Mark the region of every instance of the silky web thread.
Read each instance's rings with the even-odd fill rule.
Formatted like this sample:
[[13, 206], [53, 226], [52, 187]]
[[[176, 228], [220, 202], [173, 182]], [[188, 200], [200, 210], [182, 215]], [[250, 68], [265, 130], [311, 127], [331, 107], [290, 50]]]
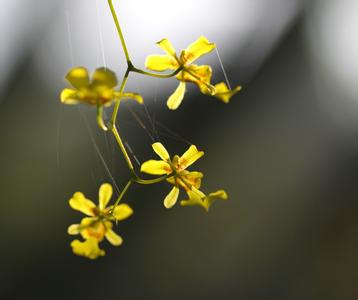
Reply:
[[118, 194], [120, 194], [120, 190], [117, 185], [115, 180], [105, 160], [95, 140], [90, 127], [88, 123], [88, 121], [85, 115], [81, 109], [77, 106], [79, 113], [80, 113], [85, 124], [85, 126], [90, 137], [92, 144], [100, 159], [112, 182]]
[[138, 115], [133, 110], [130, 105], [129, 107], [128, 105], [128, 108], [130, 112], [133, 116], [142, 129], [146, 132], [152, 141], [153, 142], [155, 141], [152, 135], [146, 126]]
[[220, 56], [218, 48], [217, 47], [215, 48], [218, 59], [223, 73], [225, 78], [226, 83], [229, 89], [231, 90], [231, 86], [226, 72]]
[[157, 82], [155, 82], [154, 99], [154, 108], [155, 108], [153, 112], [152, 119], [153, 133], [158, 141], [160, 142], [160, 138], [156, 127], [155, 125], [156, 119], [156, 112], [155, 110], [157, 106], [157, 102], [158, 86]]
[[[64, 11], [66, 26], [69, 52], [71, 64], [72, 68], [74, 65], [74, 58], [72, 41], [71, 36], [70, 18], [69, 11], [67, 5], [67, 1], [65, 0], [63, 2]], [[56, 141], [56, 150], [57, 148], [56, 157], [57, 166], [59, 169], [60, 165], [60, 142], [61, 144], [60, 136], [62, 121], [63, 108], [61, 104], [60, 105], [58, 115], [56, 133], [57, 140]]]
[[56, 158], [57, 166], [59, 169], [60, 165], [60, 146], [61, 142], [60, 135], [62, 123], [62, 121], [63, 107], [61, 103], [58, 105], [60, 106], [59, 109], [57, 123], [56, 135], [57, 137], [56, 144], [56, 148], [57, 152], [56, 153]]
[[[145, 126], [144, 122], [139, 118], [137, 114], [135, 114], [133, 110], [130, 110], [130, 111], [136, 120], [139, 124], [146, 132], [152, 141], [153, 142], [157, 141], [156, 140], [153, 135], [155, 134], [155, 131], [153, 130], [155, 126], [151, 117], [150, 116], [149, 111], [145, 102], [145, 100], [142, 105], [143, 105], [146, 115], [147, 118], [152, 128], [152, 133], [150, 133], [149, 129]], [[135, 81], [135, 87], [138, 92], [139, 90], [139, 86], [137, 81]]]
[[[155, 124], [156, 128], [157, 135], [159, 136], [159, 134], [168, 137], [172, 139], [183, 143], [189, 145], [193, 145], [193, 143], [183, 137], [167, 126], [160, 122], [156, 119], [153, 119], [153, 123]], [[139, 116], [136, 113], [136, 119], [138, 123], [142, 123], [142, 122]], [[157, 127], [164, 129], [159, 131]], [[166, 132], [162, 131], [165, 130]], [[143, 111], [142, 114], [144, 114]]]
[[100, 50], [103, 62], [104, 67], [106, 68], [107, 65], [106, 64], [105, 54], [103, 38], [102, 28], [100, 19], [99, 8], [99, 4], [98, 0], [95, 0], [96, 4], [96, 14], [97, 18], [98, 34], [100, 46]]
[[64, 0], [64, 10], [66, 23], [68, 39], [69, 52], [70, 52], [71, 65], [74, 66], [74, 56], [73, 49], [72, 38], [70, 22], [70, 16], [69, 11], [67, 6], [67, 2], [68, 1]]
[[138, 165], [139, 166], [141, 166], [141, 163], [140, 162], [134, 153], [134, 152], [130, 146], [128, 142], [124, 141], [124, 143], [127, 148], [131, 154]]
[[155, 135], [155, 125], [149, 113], [149, 111], [146, 104], [144, 103], [143, 102], [145, 112], [146, 112], [147, 119], [148, 119], [151, 125], [152, 129], [152, 133], [153, 135], [151, 135], [151, 138], [153, 142], [157, 140], [152, 136]]

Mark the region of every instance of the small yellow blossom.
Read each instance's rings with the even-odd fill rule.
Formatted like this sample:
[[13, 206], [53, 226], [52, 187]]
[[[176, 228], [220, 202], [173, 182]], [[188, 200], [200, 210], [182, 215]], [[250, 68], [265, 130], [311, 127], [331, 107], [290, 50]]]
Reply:
[[229, 103], [230, 100], [232, 96], [239, 92], [242, 88], [241, 86], [238, 86], [231, 90], [230, 90], [224, 82], [222, 82], [215, 85], [215, 94], [211, 96], [213, 96], [219, 99], [225, 103]]
[[208, 212], [211, 205], [217, 200], [225, 200], [229, 199], [227, 193], [223, 190], [219, 190], [210, 194], [206, 195], [201, 191], [194, 187], [191, 190], [187, 191], [187, 192], [189, 199], [187, 200], [183, 200], [179, 203], [183, 206], [189, 206], [198, 205], [202, 207]]
[[135, 100], [142, 105], [143, 99], [139, 94], [133, 93], [120, 93], [114, 89], [118, 83], [117, 78], [114, 72], [106, 68], [100, 68], [96, 69], [92, 76], [91, 81], [87, 69], [83, 67], [75, 67], [69, 71], [65, 78], [71, 84], [73, 88], [65, 88], [61, 93], [60, 97], [62, 103], [69, 104], [85, 103], [98, 106], [104, 105], [107, 106], [111, 105], [112, 101], [114, 100], [130, 98]]
[[91, 259], [95, 259], [100, 256], [104, 256], [105, 255], [105, 251], [99, 248], [97, 239], [93, 238], [90, 238], [82, 242], [78, 240], [76, 240], [72, 241], [71, 246], [73, 250], [73, 252], [77, 255], [86, 257]]
[[[81, 234], [86, 241], [95, 239], [97, 243], [102, 241], [104, 237], [113, 245], [117, 246], [121, 245], [124, 240], [112, 230], [113, 225], [112, 222], [115, 221], [117, 222], [125, 219], [132, 215], [133, 211], [127, 204], [120, 204], [115, 207], [107, 205], [111, 198], [113, 193], [112, 186], [107, 183], [100, 185], [99, 194], [99, 205], [97, 206], [90, 200], [85, 198], [84, 194], [77, 191], [69, 201], [69, 203], [72, 208], [81, 212], [88, 216], [88, 217], [83, 218], [80, 224], [73, 224], [68, 227], [68, 233], [71, 235]], [[88, 253], [83, 249], [96, 249], [92, 242], [86, 242], [79, 244], [81, 242], [77, 242], [72, 246], [74, 252], [79, 255], [90, 256], [83, 254], [78, 253]], [[93, 250], [94, 252], [99, 253], [99, 250]]]
[[141, 167], [141, 172], [153, 175], [168, 175], [167, 181], [174, 185], [174, 186], [164, 200], [164, 205], [166, 208], [170, 208], [176, 204], [179, 195], [180, 187], [187, 191], [191, 190], [193, 187], [200, 188], [203, 175], [201, 172], [191, 172], [186, 169], [205, 154], [203, 151], [198, 151], [197, 146], [191, 145], [185, 153], [180, 157], [176, 154], [171, 161], [171, 159], [166, 149], [161, 143], [157, 142], [152, 145], [152, 147], [155, 152], [162, 160], [150, 160], [143, 163]]
[[166, 52], [166, 55], [151, 55], [147, 57], [145, 64], [146, 68], [156, 71], [175, 70], [181, 68], [183, 69], [175, 76], [180, 81], [179, 85], [173, 94], [169, 98], [167, 102], [168, 108], [173, 110], [178, 108], [184, 97], [186, 86], [185, 82], [191, 82], [197, 85], [202, 93], [214, 95], [215, 93], [215, 87], [210, 84], [212, 73], [211, 67], [207, 65], [203, 65], [199, 66], [192, 63], [203, 55], [208, 53], [215, 49], [216, 45], [208, 41], [208, 39], [202, 36], [184, 50], [182, 50], [180, 56], [178, 56], [172, 44], [168, 39], [164, 39], [158, 42], [157, 44], [162, 50]]

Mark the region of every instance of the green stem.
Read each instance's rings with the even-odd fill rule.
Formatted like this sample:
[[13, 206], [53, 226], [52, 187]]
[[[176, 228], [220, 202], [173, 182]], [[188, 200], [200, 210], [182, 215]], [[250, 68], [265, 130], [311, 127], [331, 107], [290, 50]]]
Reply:
[[102, 130], [107, 131], [108, 129], [103, 120], [103, 105], [98, 105], [97, 108], [97, 115], [96, 113], [97, 121], [98, 125]]
[[158, 183], [168, 178], [168, 176], [167, 175], [159, 177], [159, 178], [147, 180], [139, 178], [136, 174], [133, 178], [133, 181], [137, 182], [135, 183], [144, 184], [153, 184]]
[[182, 66], [177, 69], [173, 72], [168, 74], [158, 74], [150, 72], [145, 71], [137, 68], [133, 66], [131, 68], [130, 66], [130, 71], [144, 75], [145, 75], [158, 78], [169, 78], [174, 76], [178, 74], [183, 68]]
[[152, 184], [160, 182], [169, 177], [167, 175], [158, 178], [149, 180], [141, 179], [136, 173], [130, 158], [126, 150], [118, 131], [117, 127], [115, 125], [111, 127], [111, 130], [114, 135], [122, 153], [126, 161], [132, 175], [132, 181], [141, 184]]
[[[115, 103], [113, 111], [110, 122], [111, 127], [115, 126], [116, 121], [120, 104], [120, 100], [117, 100]], [[130, 70], [129, 66], [126, 71], [122, 80], [121, 85], [119, 91], [119, 93], [122, 93], [124, 89], [127, 82]]]
[[128, 63], [131, 61], [129, 55], [127, 48], [122, 31], [119, 23], [118, 18], [113, 5], [112, 0], [108, 0], [108, 2], [111, 12], [113, 18], [116, 26], [117, 31], [119, 35], [122, 46], [127, 62]]
[[126, 150], [121, 138], [119, 134], [116, 126], [114, 125], [112, 125], [111, 128], [112, 133], [113, 133], [120, 148], [124, 156], [131, 173], [136, 176], [135, 173], [134, 168], [131, 161], [129, 156]]
[[113, 204], [113, 208], [112, 213], [113, 211], [118, 205], [118, 204], [125, 194], [132, 183], [134, 181], [132, 180], [133, 179], [129, 180], [124, 188], [121, 192], [114, 205]]
[[[123, 143], [116, 126], [116, 121], [120, 104], [120, 100], [116, 100], [110, 122], [110, 128], [115, 137], [116, 140], [126, 161], [132, 175], [132, 178], [127, 184], [117, 200], [114, 207], [116, 206], [123, 196], [133, 181], [140, 184], [152, 184], [160, 182], [169, 177], [167, 175], [154, 179], [148, 180], [142, 179], [137, 175], [135, 171], [132, 163]], [[130, 72], [134, 72], [149, 76], [160, 78], [169, 78], [174, 76], [178, 74], [183, 68], [182, 66], [173, 72], [169, 74], [158, 74], [144, 71], [133, 66], [129, 54], [123, 34], [118, 19], [116, 12], [114, 8], [112, 0], [108, 0], [109, 7], [118, 33], [128, 66], [122, 81], [119, 91], [119, 93], [122, 93], [124, 89], [127, 82], [128, 78]], [[99, 125], [103, 130], [107, 130], [102, 117], [103, 111], [103, 107], [98, 109], [97, 114], [97, 121]]]

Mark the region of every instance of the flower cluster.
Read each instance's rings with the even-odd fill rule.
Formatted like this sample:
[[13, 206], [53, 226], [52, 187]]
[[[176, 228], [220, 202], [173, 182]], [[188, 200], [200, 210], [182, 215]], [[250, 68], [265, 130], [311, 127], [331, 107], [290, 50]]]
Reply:
[[226, 192], [222, 190], [212, 193], [207, 196], [199, 190], [203, 176], [203, 173], [195, 171], [188, 171], [187, 168], [204, 155], [204, 151], [199, 151], [195, 145], [191, 145], [185, 153], [181, 156], [176, 155], [171, 159], [169, 154], [163, 145], [157, 142], [152, 145], [153, 150], [162, 160], [150, 160], [143, 163], [141, 167], [141, 171], [152, 175], [167, 175], [167, 180], [173, 187], [164, 200], [164, 205], [166, 208], [170, 208], [174, 206], [178, 200], [180, 189], [183, 189], [187, 194], [190, 200], [183, 200], [179, 203], [184, 206], [187, 205], [199, 205], [208, 211], [212, 203], [217, 199], [225, 200], [228, 198]]
[[146, 68], [154, 71], [181, 70], [176, 76], [179, 81], [179, 85], [172, 95], [168, 99], [167, 104], [168, 108], [173, 110], [177, 109], [183, 100], [186, 89], [186, 82], [190, 82], [196, 84], [202, 93], [207, 95], [211, 95], [221, 100], [225, 103], [228, 103], [231, 97], [242, 89], [240, 85], [233, 90], [230, 90], [224, 82], [219, 83], [214, 86], [211, 84], [212, 68], [207, 65], [196, 65], [192, 63], [202, 56], [211, 52], [217, 46], [213, 43], [209, 42], [207, 38], [203, 36], [201, 36], [178, 55], [170, 41], [166, 39], [161, 40], [156, 44], [167, 54], [163, 55], [151, 55], [147, 57], [145, 64]]
[[84, 194], [77, 191], [69, 201], [69, 204], [73, 209], [81, 212], [87, 216], [81, 220], [81, 224], [73, 224], [68, 227], [68, 233], [71, 235], [75, 235], [80, 234], [84, 240], [83, 242], [76, 240], [72, 241], [71, 246], [75, 254], [84, 256], [89, 258], [94, 259], [105, 254], [105, 251], [99, 248], [99, 244], [105, 237], [112, 245], [117, 246], [121, 245], [123, 241], [121, 237], [112, 230], [113, 222], [121, 221], [132, 215], [133, 211], [127, 204], [121, 204], [114, 206], [107, 206], [112, 196], [112, 186], [107, 183], [101, 185], [99, 192], [99, 205], [97, 206], [89, 199], [85, 198]]
[[[185, 94], [187, 82], [195, 84], [203, 94], [215, 97], [225, 103], [229, 102], [232, 96], [240, 90], [240, 85], [232, 90], [223, 82], [216, 84], [211, 84], [212, 70], [210, 66], [192, 64], [200, 57], [211, 52], [217, 46], [202, 35], [178, 55], [168, 39], [163, 39], [156, 44], [167, 54], [148, 56], [145, 63], [146, 68], [157, 73], [150, 72], [139, 69], [134, 66], [130, 58], [120, 26], [111, 0], [107, 0], [120, 38], [127, 64], [127, 68], [123, 78], [119, 83], [115, 73], [107, 68], [97, 68], [91, 76], [86, 68], [82, 67], [72, 68], [65, 77], [71, 87], [63, 89], [60, 96], [61, 102], [65, 104], [75, 104], [84, 103], [95, 106], [97, 110], [97, 121], [99, 128], [112, 133], [127, 164], [130, 174], [130, 178], [113, 204], [109, 205], [113, 193], [111, 184], [105, 183], [99, 187], [99, 202], [97, 206], [82, 193], [77, 191], [70, 199], [69, 204], [73, 209], [81, 212], [86, 215], [79, 224], [74, 224], [68, 227], [68, 234], [82, 236], [82, 240], [75, 239], [71, 243], [72, 250], [75, 254], [92, 259], [105, 255], [105, 251], [100, 248], [100, 244], [105, 238], [114, 246], [122, 245], [123, 239], [113, 229], [113, 225], [129, 217], [134, 213], [131, 207], [120, 202], [132, 184], [142, 184], [146, 185], [166, 182], [172, 186], [164, 201], [164, 206], [171, 209], [178, 201], [181, 191], [187, 194], [180, 202], [180, 206], [199, 206], [208, 212], [212, 204], [217, 200], [227, 200], [229, 195], [223, 190], [205, 194], [201, 189], [201, 185], [204, 174], [198, 171], [190, 171], [189, 167], [204, 155], [204, 151], [199, 151], [195, 145], [191, 145], [183, 155], [175, 155], [171, 157], [166, 149], [161, 143], [157, 142], [152, 145], [154, 152], [159, 156], [160, 160], [151, 159], [141, 165], [140, 171], [144, 173], [157, 176], [151, 179], [143, 179], [137, 173], [123, 143], [117, 127], [118, 123], [117, 116], [120, 103], [126, 99], [131, 99], [143, 104], [143, 97], [137, 93], [124, 92], [129, 74], [133, 72], [158, 78], [165, 78], [174, 77], [179, 81], [179, 85], [167, 101], [168, 108], [174, 110], [178, 108], [182, 102]], [[112, 106], [113, 110], [110, 121], [105, 123], [103, 119], [103, 108]], [[172, 73], [158, 73], [167, 71], [171, 69]]]
[[125, 93], [115, 90], [115, 87], [119, 84], [117, 78], [114, 72], [106, 68], [99, 68], [95, 70], [90, 81], [87, 69], [83, 67], [75, 67], [68, 72], [65, 78], [72, 86], [72, 88], [67, 88], [62, 91], [60, 97], [63, 104], [72, 104], [85, 103], [98, 106], [110, 106], [114, 100], [129, 99], [135, 100], [142, 105], [143, 99], [141, 95], [131, 92]]

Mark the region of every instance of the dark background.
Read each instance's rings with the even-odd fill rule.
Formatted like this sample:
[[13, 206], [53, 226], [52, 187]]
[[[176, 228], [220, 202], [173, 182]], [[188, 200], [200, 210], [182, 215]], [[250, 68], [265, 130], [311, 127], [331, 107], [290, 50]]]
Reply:
[[[249, 65], [246, 60], [250, 51], [250, 38], [231, 56], [223, 59], [231, 84], [243, 84], [243, 89], [228, 105], [199, 94], [195, 87], [190, 88], [180, 109], [174, 113], [166, 109], [165, 101], [174, 86], [172, 80], [161, 90], [156, 89], [157, 97], [153, 102], [153, 90], [143, 89], [148, 111], [136, 104], [127, 103], [121, 107], [119, 118], [120, 131], [140, 162], [154, 157], [151, 150], [152, 137], [166, 144], [171, 153], [183, 153], [190, 142], [205, 150], [205, 156], [192, 168], [204, 171], [204, 190], [208, 192], [224, 187], [230, 197], [229, 201], [215, 204], [209, 214], [196, 207], [164, 209], [162, 200], [171, 187], [165, 184], [132, 187], [124, 200], [134, 208], [135, 214], [116, 229], [126, 241], [118, 249], [104, 242], [106, 257], [93, 261], [72, 255], [69, 244], [73, 238], [65, 233], [68, 225], [79, 221], [82, 215], [70, 209], [67, 201], [75, 191], [81, 191], [96, 202], [99, 184], [111, 180], [96, 150], [97, 146], [119, 188], [123, 187], [128, 177], [126, 166], [111, 135], [106, 135], [96, 127], [94, 110], [90, 107], [61, 106], [58, 99], [59, 90], [67, 84], [58, 78], [60, 88], [49, 85], [39, 74], [34, 62], [34, 47], [29, 47], [15, 63], [0, 93], [0, 182], [1, 200], [0, 299], [291, 299], [358, 299], [358, 249], [358, 151], [356, 114], [358, 106], [356, 94], [348, 93], [327, 66], [322, 63], [314, 24], [317, 11], [322, 11], [319, 2], [303, 2], [272, 48], [260, 61]], [[214, 66], [215, 80], [223, 80], [218, 62]], [[132, 76], [128, 88], [136, 89], [136, 76]], [[145, 124], [146, 130], [138, 123], [135, 115]]]

